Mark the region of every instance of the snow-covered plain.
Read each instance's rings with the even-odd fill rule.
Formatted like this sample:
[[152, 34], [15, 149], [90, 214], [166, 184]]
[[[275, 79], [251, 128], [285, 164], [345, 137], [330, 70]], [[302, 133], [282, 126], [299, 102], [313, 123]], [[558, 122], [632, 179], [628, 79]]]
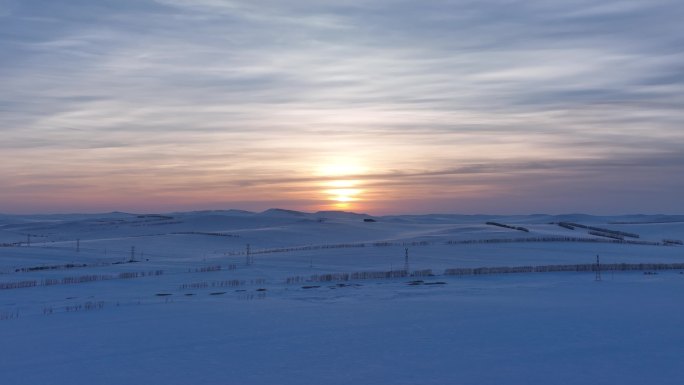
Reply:
[[[599, 254], [602, 264], [684, 263], [684, 245], [663, 245], [663, 239], [684, 240], [684, 216], [665, 215], [602, 217], [580, 215], [480, 216], [440, 215], [375, 217], [341, 212], [303, 213], [276, 209], [258, 213], [230, 210], [153, 215], [123, 214], [0, 216], [0, 366], [0, 384], [580, 384], [682, 384], [681, 363], [684, 352], [683, 270], [603, 271], [600, 283], [592, 271], [449, 276], [442, 273], [449, 268], [592, 264]], [[345, 273], [404, 271], [407, 248], [410, 272], [432, 270], [432, 276], [345, 279]], [[560, 227], [562, 221], [640, 235], [622, 242], [589, 233], [589, 229]], [[524, 227], [527, 231], [487, 225], [486, 221]], [[311, 279], [330, 273], [331, 282]]]

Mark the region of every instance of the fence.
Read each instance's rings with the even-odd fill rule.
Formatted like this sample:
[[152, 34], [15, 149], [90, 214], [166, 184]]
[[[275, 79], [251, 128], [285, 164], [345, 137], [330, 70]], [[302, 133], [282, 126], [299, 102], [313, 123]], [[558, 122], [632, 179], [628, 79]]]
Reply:
[[85, 275], [69, 277], [65, 277], [60, 279], [48, 278], [40, 280], [28, 280], [13, 282], [0, 282], [0, 290], [7, 289], [14, 289], [41, 286], [45, 286], [73, 284], [118, 279], [129, 279], [150, 276], [157, 276], [165, 274], [163, 270], [155, 270], [151, 271], [131, 272], [122, 272], [118, 274], [100, 275]]
[[508, 267], [510, 266], [494, 267], [462, 268], [452, 268], [444, 270], [444, 275], [449, 276], [477, 275], [494, 274], [529, 273], [556, 272], [592, 272], [600, 268], [601, 271], [614, 271], [675, 270], [684, 269], [684, 263], [675, 263], [671, 264], [653, 263], [627, 264], [628, 263], [610, 264], [600, 264], [597, 269], [597, 264], [594, 263], [590, 264], [551, 265]]

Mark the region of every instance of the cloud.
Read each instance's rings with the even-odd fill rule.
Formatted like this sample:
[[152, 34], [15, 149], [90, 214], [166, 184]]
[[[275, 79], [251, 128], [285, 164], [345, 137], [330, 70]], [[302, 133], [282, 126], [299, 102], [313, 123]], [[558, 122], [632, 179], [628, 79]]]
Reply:
[[[600, 4], [586, 0], [542, 1], [423, 1], [325, 2], [306, 0], [252, 2], [248, 1], [28, 1], [1, 1], [0, 79], [4, 91], [0, 96], [0, 161], [6, 182], [0, 193], [25, 185], [41, 171], [56, 186], [67, 175], [94, 178], [81, 189], [88, 192], [107, 182], [92, 175], [112, 175], [112, 183], [138, 185], [136, 178], [154, 181], [154, 186], [198, 194], [211, 189], [215, 195], [225, 194], [224, 185], [239, 189], [229, 195], [237, 202], [254, 193], [249, 187], [275, 180], [294, 183], [315, 182], [311, 165], [336, 159], [361, 161], [372, 171], [369, 177], [408, 185], [400, 194], [411, 195], [410, 184], [418, 191], [428, 179], [436, 191], [452, 191], [454, 178], [488, 175], [487, 187], [510, 184], [509, 176], [524, 173], [566, 174], [568, 169], [587, 178], [603, 173], [633, 178], [634, 161], [653, 162], [684, 147], [682, 96], [684, 89], [682, 32], [678, 16], [684, 8], [680, 1], [607, 1]], [[665, 174], [658, 179], [648, 178], [652, 186], [671, 186]], [[683, 164], [673, 161], [662, 166], [674, 172], [684, 170]], [[581, 162], [604, 160], [588, 168]]]

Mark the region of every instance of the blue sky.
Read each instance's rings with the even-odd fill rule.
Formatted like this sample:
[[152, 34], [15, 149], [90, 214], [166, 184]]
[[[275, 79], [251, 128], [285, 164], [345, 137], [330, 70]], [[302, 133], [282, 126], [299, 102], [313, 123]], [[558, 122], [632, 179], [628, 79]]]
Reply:
[[0, 178], [0, 212], [151, 211], [215, 208], [263, 209], [275, 206], [305, 210], [344, 209], [377, 213], [432, 212], [496, 213], [563, 212], [616, 213], [655, 212], [684, 213], [679, 192], [684, 189], [684, 8], [682, 1], [432, 1], [179, 1], [0, 0]]

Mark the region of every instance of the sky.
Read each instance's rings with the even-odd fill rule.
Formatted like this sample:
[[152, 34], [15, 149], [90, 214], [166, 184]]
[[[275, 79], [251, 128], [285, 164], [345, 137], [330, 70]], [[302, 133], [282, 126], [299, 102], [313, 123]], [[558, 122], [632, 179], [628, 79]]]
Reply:
[[0, 0], [0, 213], [100, 212], [111, 211], [151, 212], [231, 208], [257, 211], [273, 207], [310, 211], [343, 210], [381, 214], [398, 213], [684, 213], [684, 23], [684, 3], [680, 0], [591, 1], [579, 0], [537, 1], [262, 0]]

